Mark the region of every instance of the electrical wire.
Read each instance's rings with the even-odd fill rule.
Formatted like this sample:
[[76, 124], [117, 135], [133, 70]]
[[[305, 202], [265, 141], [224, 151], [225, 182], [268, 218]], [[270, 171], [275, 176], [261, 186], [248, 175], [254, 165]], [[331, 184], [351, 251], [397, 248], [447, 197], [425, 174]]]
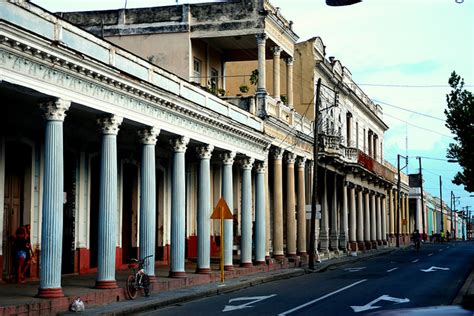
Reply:
[[392, 118], [405, 123], [406, 124], [411, 126], [417, 128], [430, 132], [434, 133], [447, 138], [454, 139], [453, 136], [449, 136], [445, 134], [440, 133], [434, 130], [433, 130], [423, 127], [410, 123], [406, 121], [393, 116], [386, 113], [383, 114], [386, 115]]
[[434, 116], [432, 116], [428, 114], [423, 113], [407, 109], [403, 107], [398, 106], [384, 102], [379, 100], [373, 99], [373, 101], [378, 103], [392, 107], [405, 111], [412, 113], [429, 118], [434, 119], [445, 122], [446, 121], [445, 119]]
[[[401, 88], [452, 88], [448, 85], [419, 85], [399, 84], [385, 84], [379, 83], [381, 84], [375, 83], [357, 83], [357, 85], [365, 86], [380, 87]], [[465, 84], [464, 87], [474, 87], [474, 85], [469, 85]]]

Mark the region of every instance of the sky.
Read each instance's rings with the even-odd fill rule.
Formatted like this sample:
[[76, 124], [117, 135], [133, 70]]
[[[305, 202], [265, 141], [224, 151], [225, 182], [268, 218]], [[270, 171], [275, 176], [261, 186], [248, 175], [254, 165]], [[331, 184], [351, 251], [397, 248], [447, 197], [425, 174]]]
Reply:
[[[445, 126], [446, 95], [450, 90], [447, 82], [453, 69], [465, 79], [466, 89], [474, 92], [474, 21], [474, 0], [364, 0], [360, 3], [345, 7], [327, 7], [324, 0], [270, 0], [275, 7], [280, 7], [282, 15], [287, 19], [294, 21], [293, 27], [301, 42], [317, 35], [321, 37], [326, 47], [327, 56], [333, 56], [351, 71], [353, 79], [375, 103], [382, 105], [384, 120], [390, 128], [384, 135], [384, 159], [397, 166], [397, 153], [408, 157], [408, 167], [402, 171], [410, 173], [419, 173], [418, 155], [421, 159], [425, 190], [436, 196], [440, 196], [440, 175], [442, 179], [442, 198], [449, 206], [451, 191], [457, 198], [456, 210], [467, 205], [474, 209], [474, 195], [451, 183], [451, 179], [460, 168], [456, 163], [448, 163], [445, 156], [448, 144], [454, 141], [453, 136]], [[37, 4], [50, 11], [95, 10], [155, 6], [176, 4], [177, 0], [88, 0], [74, 1], [52, 0], [32, 0]], [[178, 4], [204, 1], [179, 0]], [[414, 111], [424, 114], [420, 115], [408, 111]]]

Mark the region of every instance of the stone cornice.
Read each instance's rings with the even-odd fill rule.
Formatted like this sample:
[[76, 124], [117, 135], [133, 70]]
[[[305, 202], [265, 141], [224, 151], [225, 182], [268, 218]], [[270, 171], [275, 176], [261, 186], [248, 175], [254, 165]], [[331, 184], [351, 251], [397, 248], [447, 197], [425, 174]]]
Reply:
[[[248, 131], [229, 119], [229, 123], [225, 122], [222, 116], [205, 108], [201, 108], [191, 102], [169, 93], [164, 93], [150, 83], [142, 82], [127, 76], [114, 69], [83, 58], [79, 54], [53, 43], [49, 43], [31, 34], [0, 24], [0, 67], [32, 80], [66, 89], [70, 94], [83, 95], [94, 101], [83, 105], [90, 106], [94, 103], [101, 104], [108, 103], [108, 110], [117, 109], [122, 111], [133, 112], [135, 116], [131, 118], [139, 121], [142, 116], [151, 119], [168, 122], [167, 127], [175, 127], [191, 128], [195, 134], [216, 139], [223, 149], [232, 149], [221, 145], [235, 144], [238, 149], [244, 153], [259, 158], [263, 157], [264, 151], [269, 145], [268, 140], [262, 134]], [[100, 110], [104, 107], [97, 105]], [[144, 122], [149, 125], [150, 121]], [[203, 141], [208, 140], [196, 138]]]

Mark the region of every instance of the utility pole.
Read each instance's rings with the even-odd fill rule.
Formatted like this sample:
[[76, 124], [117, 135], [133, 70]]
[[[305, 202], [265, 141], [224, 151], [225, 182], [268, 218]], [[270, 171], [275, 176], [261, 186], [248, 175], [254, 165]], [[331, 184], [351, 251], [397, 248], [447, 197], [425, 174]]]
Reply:
[[319, 149], [318, 142], [318, 128], [319, 110], [320, 100], [321, 78], [318, 78], [316, 90], [316, 96], [315, 105], [313, 133], [314, 138], [313, 141], [313, 159], [314, 163], [313, 172], [312, 200], [311, 213], [310, 239], [309, 260], [309, 268], [314, 270], [314, 266], [315, 256], [317, 252], [315, 242], [315, 233], [316, 229], [315, 225], [316, 217], [317, 191], [317, 182], [318, 160]]
[[419, 169], [420, 179], [421, 197], [422, 216], [422, 236], [425, 236], [425, 217], [424, 198], [423, 185], [422, 166], [421, 157], [417, 157], [419, 161]]
[[395, 226], [397, 226], [396, 231], [397, 229], [396, 240], [396, 247], [400, 247], [400, 191], [401, 187], [400, 170], [400, 156], [398, 153], [397, 158], [397, 168], [398, 172], [397, 187], [397, 222], [396, 220], [397, 225]]
[[440, 174], [439, 178], [440, 190], [440, 203], [441, 221], [441, 232], [445, 231], [444, 230], [444, 222], [443, 207], [442, 190], [442, 178]]
[[450, 202], [451, 206], [451, 235], [453, 234], [453, 215], [454, 211], [453, 210], [455, 207], [455, 197], [453, 192], [451, 189], [451, 204]]

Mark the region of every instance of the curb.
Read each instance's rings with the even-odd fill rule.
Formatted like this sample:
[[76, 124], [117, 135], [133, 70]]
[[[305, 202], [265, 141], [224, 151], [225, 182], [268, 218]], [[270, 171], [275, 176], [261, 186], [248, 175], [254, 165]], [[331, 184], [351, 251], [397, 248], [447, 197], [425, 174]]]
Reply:
[[465, 282], [459, 291], [452, 303], [452, 305], [462, 305], [464, 308], [469, 309], [474, 309], [474, 268], [470, 273]]
[[[244, 276], [241, 280], [237, 279], [230, 279], [227, 284], [211, 283], [164, 292], [158, 293], [159, 297], [155, 297], [141, 298], [137, 300], [118, 303], [121, 306], [104, 306], [96, 306], [85, 311], [89, 315], [127, 315], [140, 312], [151, 311], [168, 306], [185, 302], [200, 298], [228, 293], [257, 285], [290, 278], [301, 276], [305, 274], [323, 272], [331, 268], [362, 261], [367, 259], [392, 253], [398, 249], [389, 248], [378, 252], [370, 253], [357, 257], [348, 256], [327, 260], [321, 263], [313, 270], [306, 268], [294, 268], [269, 272], [259, 276], [252, 275]], [[76, 314], [71, 312], [67, 312], [60, 315], [71, 315]]]

